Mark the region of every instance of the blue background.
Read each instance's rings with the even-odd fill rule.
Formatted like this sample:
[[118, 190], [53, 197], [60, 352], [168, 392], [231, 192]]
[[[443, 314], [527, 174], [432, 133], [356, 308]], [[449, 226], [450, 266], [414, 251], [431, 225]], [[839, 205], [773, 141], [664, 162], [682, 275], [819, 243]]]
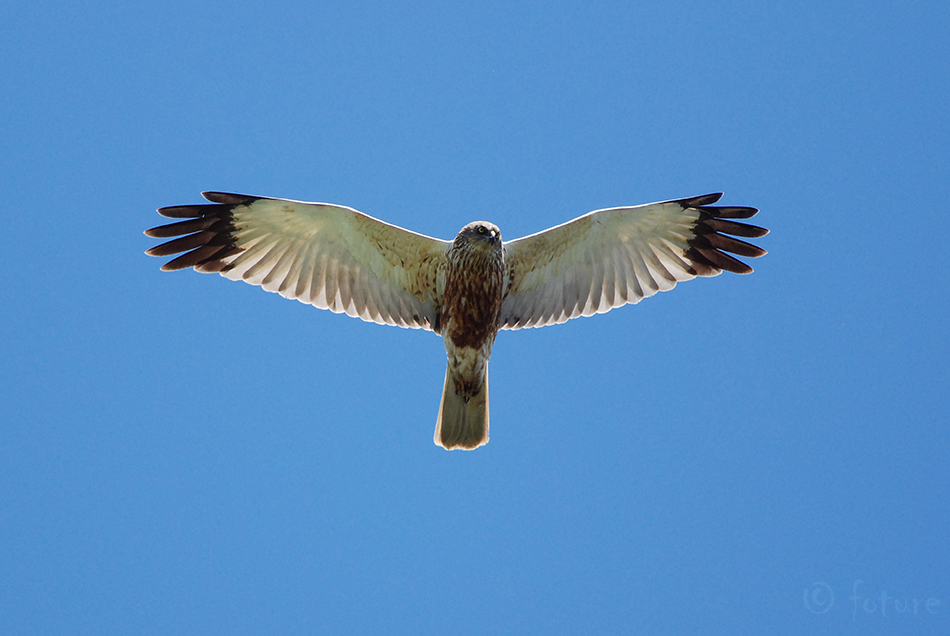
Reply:
[[[950, 481], [948, 477], [948, 128], [950, 11], [945, 2], [484, 2], [465, 5], [370, 3], [5, 3], [0, 9], [0, 184], [3, 232], [0, 326], [0, 633], [121, 633], [947, 634], [950, 629]], [[492, 442], [474, 453], [446, 452], [431, 443], [446, 362], [441, 341], [429, 333], [369, 325], [206, 274], [161, 273], [142, 231], [161, 222], [158, 206], [199, 202], [200, 190], [220, 190], [344, 204], [418, 232], [449, 239], [469, 220], [490, 219], [512, 240], [594, 210], [725, 190], [724, 204], [761, 207], [755, 222], [771, 229], [753, 275], [694, 280], [633, 307], [547, 329], [500, 333], [491, 364]], [[897, 602], [931, 598], [942, 604], [900, 614]]]

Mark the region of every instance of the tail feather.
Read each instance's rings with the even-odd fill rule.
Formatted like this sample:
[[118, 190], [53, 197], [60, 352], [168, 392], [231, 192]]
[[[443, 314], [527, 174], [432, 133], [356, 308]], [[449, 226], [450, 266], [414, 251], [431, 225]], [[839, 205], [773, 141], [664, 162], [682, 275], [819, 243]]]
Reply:
[[449, 450], [458, 449], [472, 450], [489, 442], [488, 376], [487, 378], [487, 366], [480, 391], [467, 399], [456, 391], [456, 386], [451, 370], [447, 368], [444, 388], [434, 438], [434, 443]]

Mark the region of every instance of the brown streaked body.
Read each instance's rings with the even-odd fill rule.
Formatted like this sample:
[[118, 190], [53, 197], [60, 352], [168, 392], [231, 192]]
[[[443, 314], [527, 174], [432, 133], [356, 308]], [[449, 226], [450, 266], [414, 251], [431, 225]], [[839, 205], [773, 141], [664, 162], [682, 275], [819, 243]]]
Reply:
[[488, 441], [488, 364], [497, 331], [550, 325], [632, 304], [691, 278], [715, 276], [725, 270], [747, 275], [753, 269], [733, 256], [761, 257], [765, 250], [733, 237], [759, 238], [769, 232], [763, 228], [734, 221], [756, 215], [756, 208], [715, 206], [721, 193], [638, 206], [598, 210], [539, 233], [504, 243], [499, 228], [485, 221], [468, 224], [451, 243], [405, 230], [344, 206], [214, 192], [202, 193], [212, 204], [160, 208], [161, 215], [184, 220], [145, 231], [149, 237], [174, 239], [146, 251], [155, 257], [181, 254], [161, 267], [164, 271], [188, 268], [254, 284], [292, 299], [376, 323], [431, 330], [442, 337], [448, 360], [434, 442], [446, 448], [474, 449]]
[[435, 442], [443, 447], [472, 449], [488, 442], [489, 423], [487, 373], [488, 362], [498, 329], [503, 297], [505, 273], [504, 252], [500, 230], [494, 224], [474, 221], [462, 229], [446, 253], [446, 284], [441, 303], [441, 330], [448, 360], [445, 383], [435, 434]]

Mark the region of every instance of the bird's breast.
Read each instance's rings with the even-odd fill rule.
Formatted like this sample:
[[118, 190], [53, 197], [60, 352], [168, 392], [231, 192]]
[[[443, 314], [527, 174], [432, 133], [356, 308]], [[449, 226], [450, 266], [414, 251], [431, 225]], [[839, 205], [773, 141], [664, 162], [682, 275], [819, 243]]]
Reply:
[[450, 252], [446, 272], [446, 283], [442, 301], [441, 323], [443, 336], [450, 339], [456, 348], [482, 349], [486, 343], [490, 346], [497, 332], [502, 300], [504, 266], [502, 258], [491, 258], [476, 254], [454, 254]]

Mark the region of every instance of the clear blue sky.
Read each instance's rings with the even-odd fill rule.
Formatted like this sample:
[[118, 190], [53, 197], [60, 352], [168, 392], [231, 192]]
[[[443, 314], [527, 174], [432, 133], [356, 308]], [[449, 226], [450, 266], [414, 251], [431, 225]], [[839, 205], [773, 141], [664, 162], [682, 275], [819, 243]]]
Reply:
[[[4, 240], [0, 294], [0, 634], [386, 633], [391, 634], [945, 634], [950, 632], [950, 537], [947, 196], [950, 173], [950, 13], [945, 2], [696, 2], [433, 3], [398, 9], [391, 3], [4, 3], [0, 9], [0, 182]], [[345, 204], [417, 232], [448, 239], [472, 219], [495, 221], [510, 240], [594, 210], [725, 190], [724, 204], [761, 207], [756, 222], [771, 229], [754, 274], [690, 281], [635, 306], [549, 328], [499, 334], [491, 364], [491, 443], [475, 452], [446, 452], [431, 443], [446, 362], [441, 341], [429, 333], [373, 325], [323, 311], [212, 275], [160, 272], [142, 230], [160, 223], [156, 207], [199, 202], [199, 191], [212, 189]]]

